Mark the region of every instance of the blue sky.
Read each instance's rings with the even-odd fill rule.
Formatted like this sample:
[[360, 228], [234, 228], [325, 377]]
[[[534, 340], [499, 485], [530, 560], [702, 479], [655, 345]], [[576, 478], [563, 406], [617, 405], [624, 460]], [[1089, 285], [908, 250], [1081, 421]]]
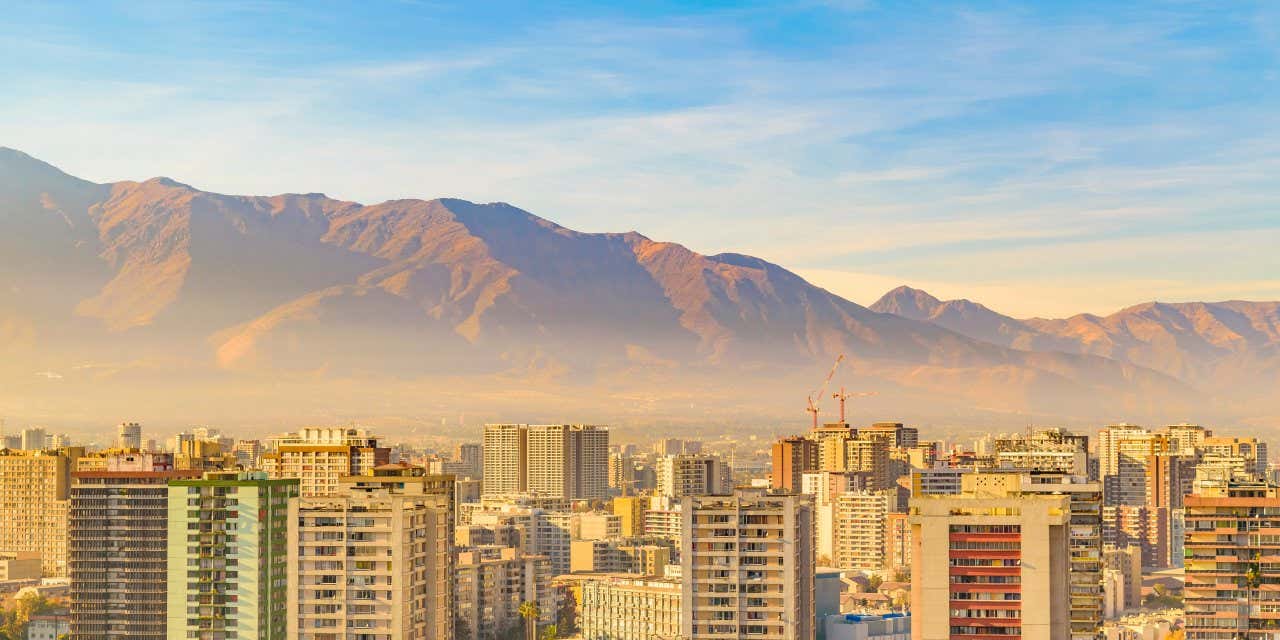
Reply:
[[1017, 316], [1109, 311], [1149, 299], [1280, 299], [1280, 9], [1276, 3], [900, 2], [816, 0], [796, 3], [493, 3], [401, 2], [371, 5], [272, 2], [9, 4], [0, 23], [0, 144], [21, 149], [83, 177], [103, 181], [167, 175], [213, 191], [260, 194], [319, 191], [356, 201], [445, 196], [511, 203], [584, 232], [635, 230], [705, 252], [738, 251], [774, 260], [855, 301], [868, 303], [896, 284], [919, 285], [945, 297], [970, 297]]

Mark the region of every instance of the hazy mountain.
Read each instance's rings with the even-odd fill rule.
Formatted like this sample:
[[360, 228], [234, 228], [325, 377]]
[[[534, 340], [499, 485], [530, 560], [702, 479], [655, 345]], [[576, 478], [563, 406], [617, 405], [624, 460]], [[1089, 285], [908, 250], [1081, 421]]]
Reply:
[[357, 415], [491, 409], [510, 402], [525, 412], [586, 412], [607, 419], [672, 400], [662, 411], [707, 417], [727, 410], [802, 416], [803, 398], [841, 352], [850, 358], [839, 382], [877, 390], [886, 415], [1024, 414], [1077, 417], [1185, 415], [1200, 399], [1194, 386], [1149, 368], [1160, 361], [1127, 354], [1136, 344], [1063, 353], [1049, 348], [1071, 332], [1013, 320], [975, 304], [941, 303], [921, 292], [901, 291], [870, 310], [813, 286], [780, 266], [740, 254], [702, 255], [679, 245], [653, 241], [637, 233], [589, 234], [570, 230], [506, 204], [478, 204], [456, 199], [398, 200], [368, 206], [307, 193], [265, 197], [212, 194], [166, 178], [98, 185], [75, 178], [17, 151], [0, 149], [0, 348], [10, 353], [0, 370], [12, 382], [0, 397], [0, 411], [56, 416], [61, 410], [83, 415], [163, 401], [176, 414], [212, 412], [230, 421], [268, 407], [277, 416], [305, 407], [342, 407]]
[[967, 300], [941, 301], [923, 291], [902, 286], [884, 295], [871, 309], [931, 323], [977, 339], [1021, 350], [1050, 351], [1097, 355], [1162, 372], [1222, 398], [1231, 398], [1243, 404], [1275, 405], [1276, 390], [1280, 387], [1280, 302], [1258, 302], [1242, 301], [1175, 303], [1150, 302], [1129, 307], [1105, 317], [1084, 313], [1064, 319], [1014, 319]]

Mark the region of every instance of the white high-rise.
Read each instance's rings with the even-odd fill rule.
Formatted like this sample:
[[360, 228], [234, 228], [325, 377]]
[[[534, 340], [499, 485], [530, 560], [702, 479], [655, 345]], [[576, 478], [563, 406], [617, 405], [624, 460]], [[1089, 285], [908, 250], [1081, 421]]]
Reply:
[[126, 422], [118, 425], [117, 434], [116, 447], [121, 449], [130, 450], [141, 450], [142, 446], [142, 430], [140, 424], [135, 422]]

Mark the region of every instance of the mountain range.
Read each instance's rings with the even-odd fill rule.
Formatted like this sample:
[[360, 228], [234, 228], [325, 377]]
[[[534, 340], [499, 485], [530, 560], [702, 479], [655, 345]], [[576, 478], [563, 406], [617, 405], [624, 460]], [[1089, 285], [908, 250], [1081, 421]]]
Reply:
[[314, 193], [259, 196], [216, 195], [168, 178], [100, 184], [78, 179], [16, 150], [0, 148], [0, 413], [27, 419], [107, 422], [147, 411], [156, 419], [256, 424], [360, 418], [414, 423], [464, 412], [496, 418], [623, 421], [658, 415], [688, 420], [802, 421], [805, 399], [840, 354], [847, 356], [835, 383], [878, 393], [860, 406], [878, 416], [959, 422], [1198, 418], [1255, 423], [1280, 415], [1280, 312], [1276, 303], [1144, 304], [1104, 318], [1086, 315], [1061, 320], [1013, 319], [966, 300], [942, 302], [922, 291], [900, 287], [868, 309], [833, 294], [766, 260], [738, 254], [706, 255], [635, 233], [579, 233], [505, 203], [480, 204], [458, 199], [394, 200], [367, 206]]

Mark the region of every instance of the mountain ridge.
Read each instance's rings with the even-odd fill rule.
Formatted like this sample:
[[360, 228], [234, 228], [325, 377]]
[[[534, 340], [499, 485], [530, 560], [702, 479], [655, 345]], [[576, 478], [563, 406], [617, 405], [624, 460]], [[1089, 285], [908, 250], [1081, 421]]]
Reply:
[[[966, 300], [941, 301], [922, 291], [901, 286], [885, 294], [871, 308], [930, 322], [963, 334], [1013, 348], [1027, 350], [1053, 349], [1069, 353], [1094, 354], [1158, 371], [1216, 393], [1234, 385], [1267, 387], [1280, 384], [1280, 302], [1236, 300], [1173, 303], [1154, 301], [1133, 304], [1105, 316], [1084, 313], [1058, 319], [1034, 318], [1018, 319], [992, 311], [979, 322], [966, 324], [948, 310], [979, 304]], [[920, 298], [936, 301], [923, 310], [910, 306]]]
[[[479, 204], [455, 198], [390, 200], [372, 205], [336, 199], [317, 193], [253, 196], [210, 193], [167, 177], [94, 185], [17, 151], [0, 159], [0, 237], [25, 236], [0, 257], [0, 300], [15, 311], [1, 321], [36, 329], [12, 332], [43, 371], [78, 371], [85, 358], [146, 363], [112, 371], [159, 371], [174, 361], [196, 378], [217, 380], [215, 397], [242, 398], [246, 381], [301, 375], [323, 388], [356, 380], [399, 388], [405, 381], [467, 378], [459, 386], [483, 388], [493, 376], [576, 399], [606, 385], [612, 394], [660, 396], [681, 388], [702, 390], [705, 405], [726, 394], [756, 396], [762, 405], [779, 397], [800, 397], [838, 354], [847, 355], [847, 375], [883, 390], [886, 400], [988, 411], [1073, 416], [1184, 410], [1200, 397], [1194, 386], [1153, 368], [1095, 353], [1016, 348], [1065, 338], [1019, 322], [982, 339], [945, 326], [934, 316], [911, 318], [861, 306], [813, 285], [784, 267], [741, 253], [702, 255], [676, 243], [655, 241], [637, 232], [583, 234], [505, 203]], [[980, 305], [959, 305], [947, 312], [974, 323], [1000, 315]], [[31, 376], [29, 368], [9, 368], [8, 376]]]

